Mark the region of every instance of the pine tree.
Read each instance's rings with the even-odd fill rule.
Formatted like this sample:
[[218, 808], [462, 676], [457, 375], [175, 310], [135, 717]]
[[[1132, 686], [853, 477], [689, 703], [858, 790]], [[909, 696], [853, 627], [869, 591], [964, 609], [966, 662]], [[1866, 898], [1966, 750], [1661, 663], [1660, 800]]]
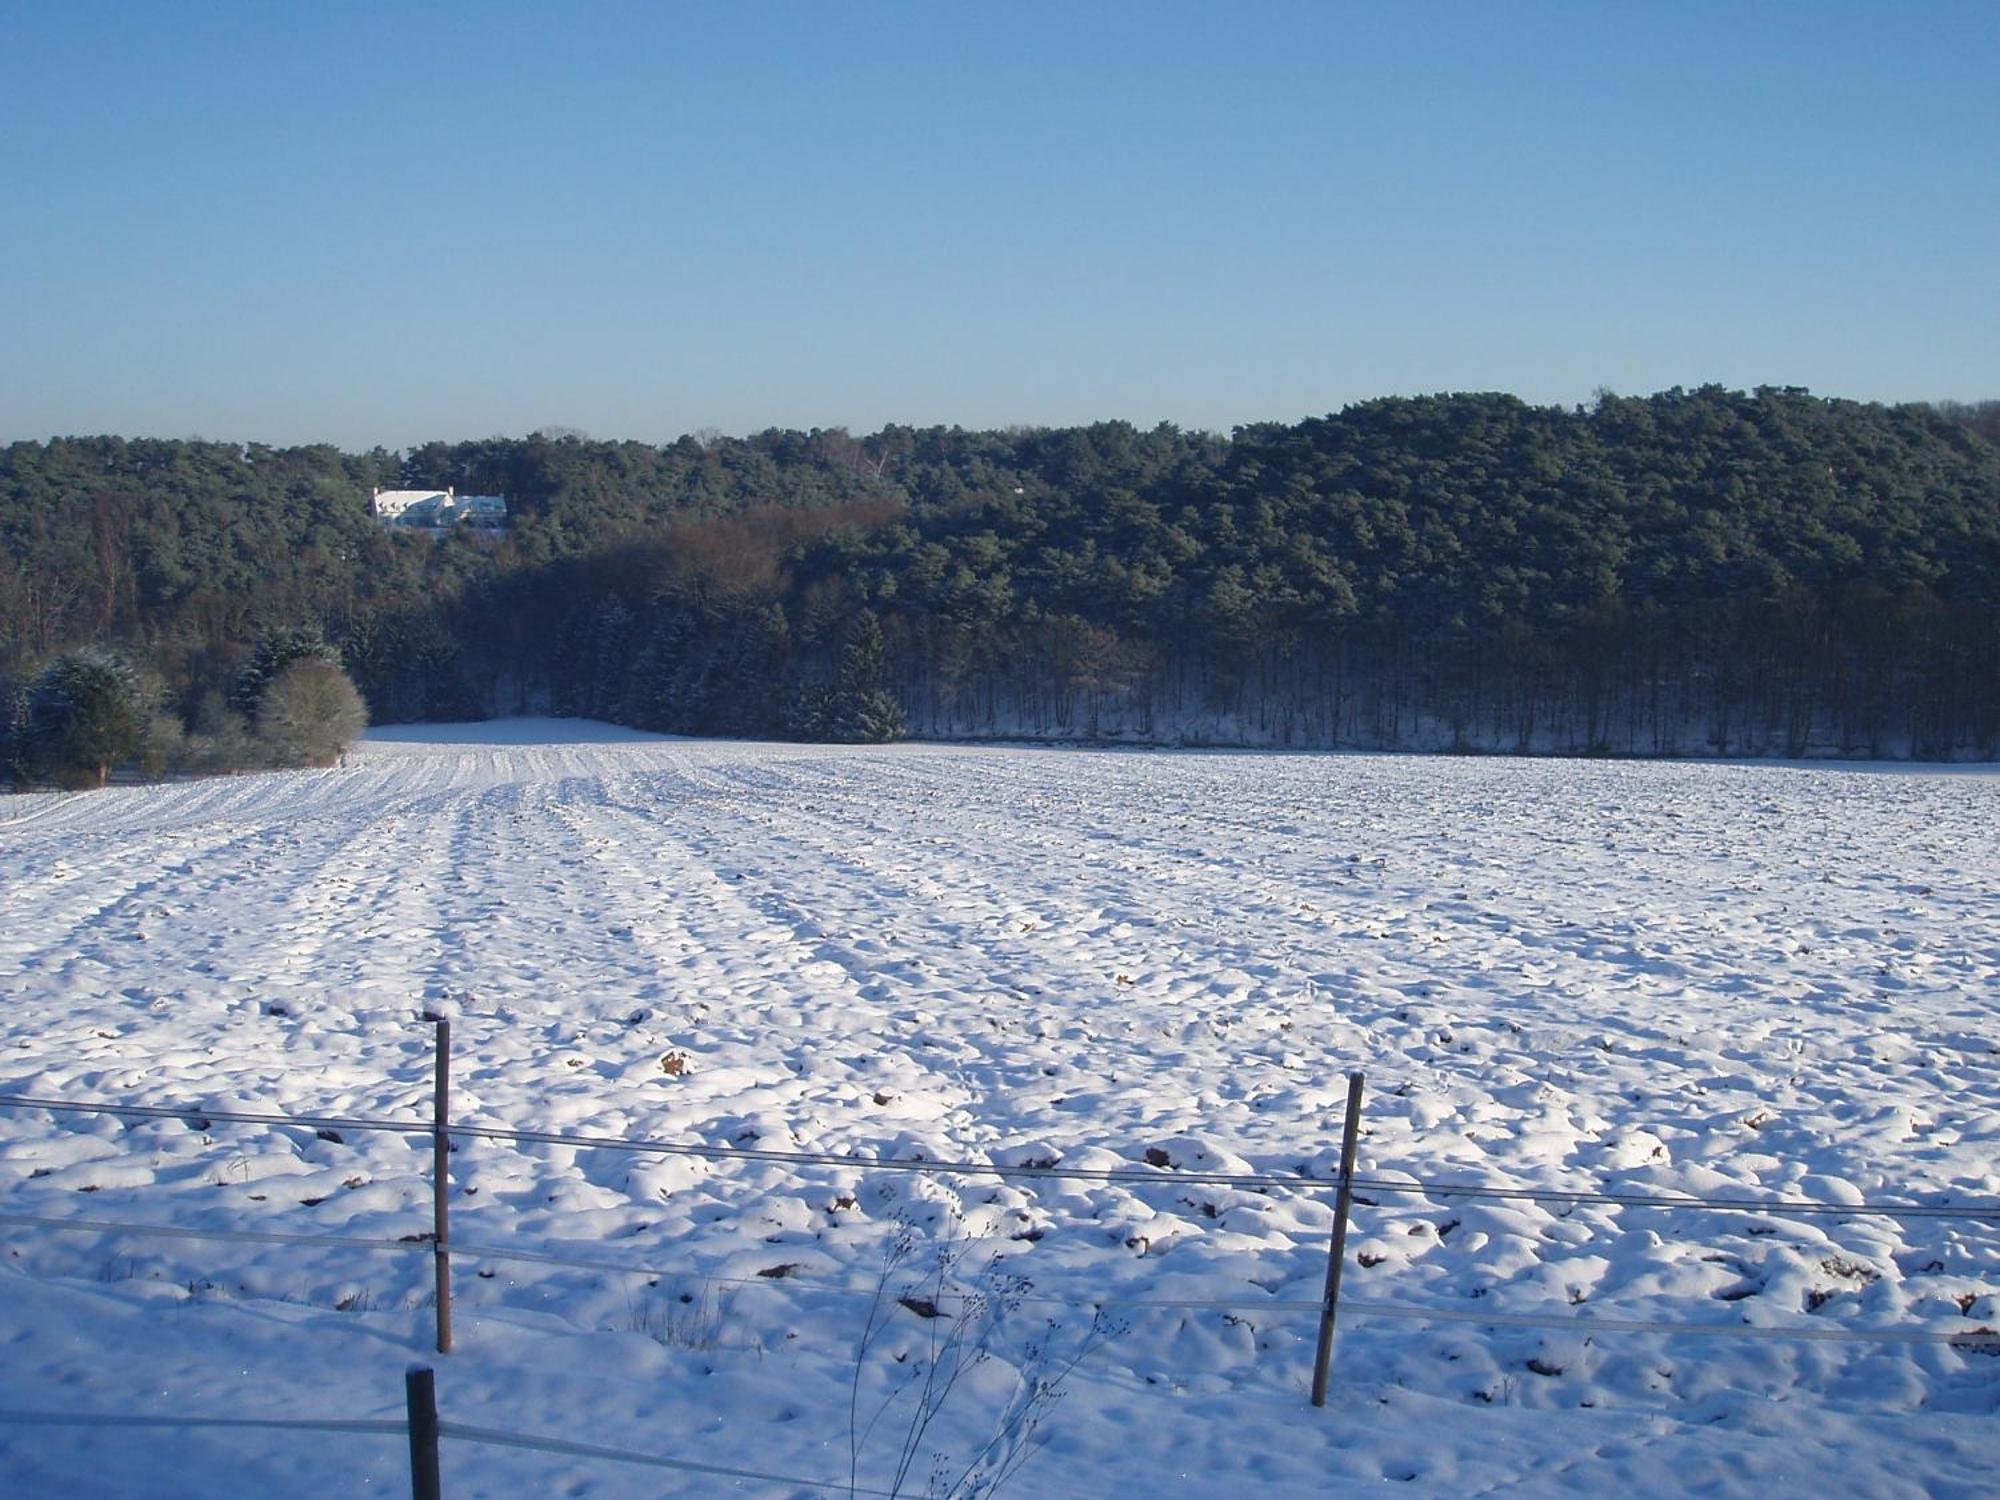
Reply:
[[0, 778], [15, 786], [28, 781], [31, 756], [31, 747], [29, 735], [31, 694], [28, 683], [0, 679]]
[[603, 600], [593, 615], [591, 627], [591, 650], [584, 701], [586, 715], [610, 722], [629, 723], [627, 699], [633, 664], [634, 630], [631, 613], [621, 598], [614, 594]]
[[888, 674], [885, 645], [879, 621], [871, 611], [863, 611], [850, 627], [842, 656], [838, 681], [826, 715], [825, 738], [841, 743], [881, 743], [899, 738], [904, 731], [902, 710], [887, 688]]
[[138, 749], [145, 711], [133, 673], [120, 658], [98, 650], [85, 650], [58, 657], [35, 680], [29, 700], [27, 729], [29, 769], [73, 787], [103, 786], [112, 766], [130, 757]]
[[248, 659], [238, 673], [231, 695], [232, 706], [254, 722], [266, 689], [285, 668], [297, 661], [318, 660], [340, 667], [340, 652], [327, 642], [319, 626], [309, 624], [266, 631], [257, 641]]

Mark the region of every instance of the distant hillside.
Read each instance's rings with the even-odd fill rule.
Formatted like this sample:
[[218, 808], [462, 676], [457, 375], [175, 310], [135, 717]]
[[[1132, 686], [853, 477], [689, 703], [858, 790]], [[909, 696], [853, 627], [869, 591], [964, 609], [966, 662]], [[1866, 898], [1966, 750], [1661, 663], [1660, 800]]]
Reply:
[[[84, 641], [120, 645], [145, 662], [183, 717], [210, 715], [261, 631], [316, 622], [333, 638], [382, 721], [544, 709], [681, 732], [872, 739], [898, 733], [1246, 744], [1654, 754], [1823, 754], [1985, 758], [2000, 753], [2000, 449], [1990, 439], [1997, 408], [1880, 405], [1707, 387], [1558, 410], [1490, 394], [1371, 401], [1319, 420], [1242, 428], [1232, 438], [1123, 424], [996, 432], [891, 427], [859, 439], [839, 430], [649, 445], [541, 437], [430, 445], [405, 454], [95, 438], [16, 444], [0, 453], [0, 676], [18, 681], [55, 652]], [[445, 486], [508, 498], [510, 530], [432, 538], [385, 532], [367, 512], [374, 487]]]

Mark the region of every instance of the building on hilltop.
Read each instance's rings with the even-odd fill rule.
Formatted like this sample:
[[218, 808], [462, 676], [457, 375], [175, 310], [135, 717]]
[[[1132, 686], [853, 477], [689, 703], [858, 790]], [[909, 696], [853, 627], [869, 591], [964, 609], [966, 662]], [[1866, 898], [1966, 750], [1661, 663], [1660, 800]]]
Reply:
[[376, 489], [373, 493], [373, 514], [383, 526], [439, 531], [461, 526], [484, 529], [504, 529], [508, 511], [504, 497], [491, 495], [457, 495], [452, 487], [443, 489], [395, 490]]

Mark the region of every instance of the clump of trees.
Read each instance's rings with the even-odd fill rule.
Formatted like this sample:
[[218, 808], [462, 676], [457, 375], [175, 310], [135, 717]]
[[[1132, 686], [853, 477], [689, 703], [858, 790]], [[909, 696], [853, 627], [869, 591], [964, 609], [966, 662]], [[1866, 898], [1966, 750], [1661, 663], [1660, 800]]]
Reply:
[[330, 765], [366, 727], [367, 710], [353, 684], [316, 631], [293, 629], [260, 640], [238, 681], [253, 685], [240, 699], [251, 718], [209, 694], [198, 706], [192, 727], [170, 708], [165, 684], [117, 653], [92, 647], [60, 653], [26, 677], [0, 681], [0, 778], [18, 788], [39, 785], [78, 789], [104, 786], [115, 770], [128, 767], [141, 777], [222, 773], [257, 768]]

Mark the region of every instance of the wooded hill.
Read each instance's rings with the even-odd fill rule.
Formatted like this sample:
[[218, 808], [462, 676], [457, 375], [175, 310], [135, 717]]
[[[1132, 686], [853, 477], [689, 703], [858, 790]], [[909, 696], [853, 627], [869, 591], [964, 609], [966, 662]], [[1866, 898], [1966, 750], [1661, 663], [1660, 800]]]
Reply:
[[[0, 679], [21, 683], [60, 651], [84, 643], [117, 646], [150, 670], [172, 707], [196, 730], [226, 714], [229, 684], [260, 635], [316, 624], [338, 648], [378, 722], [553, 710], [679, 733], [849, 738], [1004, 735], [1198, 743], [1634, 754], [1810, 754], [1992, 758], [2000, 749], [2000, 409], [1826, 401], [1799, 390], [1702, 387], [1563, 410], [1492, 394], [1374, 400], [1318, 420], [1244, 427], [1231, 437], [1126, 424], [989, 432], [891, 427], [861, 439], [839, 430], [646, 444], [545, 436], [429, 445], [404, 454], [104, 438], [18, 443], [0, 453]], [[382, 530], [368, 512], [373, 487], [449, 486], [508, 497], [510, 529], [432, 538]]]

